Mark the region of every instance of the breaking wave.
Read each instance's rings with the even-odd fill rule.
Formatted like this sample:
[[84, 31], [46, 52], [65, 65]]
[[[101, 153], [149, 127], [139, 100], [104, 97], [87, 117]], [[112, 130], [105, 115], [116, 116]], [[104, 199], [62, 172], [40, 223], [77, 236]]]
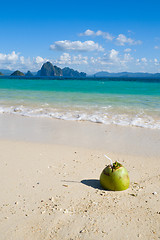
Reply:
[[122, 110], [118, 109], [114, 109], [110, 106], [104, 107], [98, 107], [98, 106], [93, 108], [89, 107], [79, 107], [75, 108], [67, 107], [61, 107], [57, 108], [55, 107], [51, 107], [47, 104], [39, 106], [26, 106], [22, 105], [10, 106], [0, 106], [0, 114], [11, 114], [24, 116], [29, 117], [43, 117], [59, 119], [66, 120], [84, 121], [88, 121], [98, 123], [108, 124], [112, 124], [124, 126], [131, 126], [147, 128], [154, 129], [160, 129], [160, 120], [159, 116], [147, 113], [142, 110], [138, 110], [132, 111], [128, 109]]

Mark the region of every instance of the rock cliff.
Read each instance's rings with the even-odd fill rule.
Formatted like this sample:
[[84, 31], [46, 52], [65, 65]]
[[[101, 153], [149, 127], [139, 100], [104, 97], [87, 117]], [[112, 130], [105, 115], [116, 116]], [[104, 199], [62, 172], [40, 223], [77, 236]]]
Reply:
[[45, 76], [50, 77], [55, 76], [72, 77], [78, 78], [82, 77], [86, 77], [86, 73], [82, 72], [79, 72], [68, 67], [66, 67], [62, 69], [56, 66], [53, 66], [52, 63], [48, 62], [44, 63], [41, 69], [37, 72], [37, 76]]
[[54, 76], [62, 76], [62, 69], [56, 66], [54, 66], [49, 62], [45, 62], [47, 63], [44, 63], [38, 75], [41, 76], [49, 76], [47, 77]]

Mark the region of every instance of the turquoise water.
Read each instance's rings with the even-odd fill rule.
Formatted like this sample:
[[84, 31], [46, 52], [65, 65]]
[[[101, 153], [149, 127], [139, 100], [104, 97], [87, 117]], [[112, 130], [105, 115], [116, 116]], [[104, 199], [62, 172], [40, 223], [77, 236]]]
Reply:
[[107, 81], [75, 80], [35, 80], [13, 79], [0, 79], [0, 114], [17, 114], [32, 117], [32, 116], [43, 117], [57, 118], [69, 120], [84, 120], [103, 123], [106, 124], [114, 124], [135, 126], [160, 129], [160, 83], [119, 81]]

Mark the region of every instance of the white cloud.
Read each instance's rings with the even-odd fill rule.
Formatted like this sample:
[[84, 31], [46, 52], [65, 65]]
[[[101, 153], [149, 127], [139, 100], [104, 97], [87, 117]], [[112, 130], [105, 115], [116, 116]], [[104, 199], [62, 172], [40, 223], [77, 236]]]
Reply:
[[134, 62], [134, 58], [129, 54], [131, 53], [125, 53], [124, 55], [120, 55], [119, 51], [113, 49], [108, 52], [110, 53], [105, 54], [101, 57], [96, 57], [98, 58], [91, 57], [90, 60], [90, 64], [98, 66], [105, 66], [115, 68], [115, 71], [117, 71], [116, 68], [119, 69], [123, 67], [123, 71], [126, 66], [126, 70], [129, 64]]
[[136, 65], [140, 65], [140, 59], [138, 59], [140, 58], [136, 59]]
[[15, 51], [11, 51], [13, 52], [9, 54], [6, 54], [0, 53], [0, 62], [14, 62], [18, 60], [18, 54], [19, 56], [18, 52], [16, 55]]
[[42, 63], [46, 61], [46, 59], [41, 58], [43, 57], [37, 56], [35, 59], [35, 61], [37, 64]]
[[95, 32], [89, 29], [87, 30], [83, 33], [78, 34], [81, 36], [94, 36], [95, 34]]
[[42, 64], [42, 63], [47, 61], [48, 60], [39, 56], [31, 58], [29, 57], [25, 57], [14, 51], [13, 50], [10, 54], [0, 53], [0, 68], [4, 69], [15, 70], [17, 69], [26, 72], [28, 70], [35, 71], [39, 70]]
[[0, 61], [4, 61], [5, 60], [7, 55], [5, 54], [0, 53]]
[[156, 57], [154, 60], [154, 64], [157, 66], [160, 65], [160, 63]]
[[8, 69], [11, 70], [15, 67], [19, 60], [19, 53], [15, 53], [15, 51], [12, 51], [12, 52], [8, 54], [2, 53], [0, 53], [0, 68], [4, 69]]
[[20, 54], [16, 54], [14, 50], [11, 54], [8, 54], [8, 60], [11, 61], [17, 61], [18, 59], [18, 55]]
[[97, 31], [96, 34], [97, 36], [101, 36], [105, 39], [112, 41], [114, 38], [110, 33], [99, 31]]
[[132, 50], [133, 49], [127, 48], [123, 51], [126, 52], [131, 52]]
[[106, 54], [106, 53], [101, 57], [96, 57], [98, 58], [92, 57], [89, 59], [91, 64], [99, 66], [97, 65], [114, 65], [114, 64], [116, 65], [120, 63], [119, 53], [120, 52], [115, 50], [115, 49], [113, 49], [109, 51], [110, 52]]
[[135, 40], [131, 38], [127, 38], [124, 34], [119, 34], [116, 40], [118, 45], [123, 46], [126, 44], [133, 45], [137, 45], [143, 43], [139, 40], [135, 41]]
[[60, 58], [57, 62], [60, 64], [71, 64], [71, 57], [69, 53], [63, 53], [60, 57]]
[[96, 63], [97, 59], [96, 60], [93, 56], [92, 58], [91, 56], [90, 61], [93, 65], [94, 64]]
[[72, 55], [68, 53], [64, 53], [60, 56], [59, 60], [56, 61], [56, 64], [67, 66], [68, 65], [72, 68], [89, 73], [92, 73], [96, 71], [95, 69], [96, 69], [113, 72], [120, 72], [124, 71], [135, 72], [141, 71], [145, 72], [150, 71], [158, 72], [159, 66], [160, 68], [160, 63], [158, 59], [156, 58], [151, 60], [144, 57], [138, 59], [134, 59], [130, 53], [126, 52], [123, 54], [115, 49], [111, 49], [109, 52], [102, 55], [95, 56], [97, 55], [93, 55], [89, 57], [81, 55], [81, 54], [76, 55]]
[[130, 54], [131, 53], [125, 53], [124, 56], [124, 61], [126, 62], [128, 62], [134, 59], [133, 58]]
[[20, 62], [23, 64], [25, 64], [25, 60], [24, 56], [20, 56]]
[[76, 56], [73, 56], [73, 57], [72, 63], [75, 64], [79, 64], [77, 65], [82, 64], [88, 64], [88, 57], [87, 56], [83, 56], [80, 54]]
[[29, 69], [34, 67], [35, 64], [33, 62], [30, 58], [30, 57], [25, 58], [24, 56], [20, 56], [20, 62], [18, 63], [20, 67], [24, 66], [22, 67], [28, 67]]
[[118, 56], [119, 52], [120, 51], [116, 51], [115, 49], [113, 49], [110, 51], [109, 58], [110, 60], [115, 62], [119, 60]]
[[148, 60], [144, 57], [140, 59], [138, 59], [140, 58], [136, 59], [136, 65], [147, 65]]
[[154, 49], [159, 49], [159, 46], [155, 46]]
[[127, 48], [121, 51], [113, 48], [105, 53], [100, 53], [94, 52], [93, 54], [89, 53], [89, 54], [83, 52], [79, 54], [74, 52], [71, 53], [67, 52], [61, 53], [54, 59], [47, 59], [43, 57], [39, 56], [31, 57], [25, 57], [18, 53], [14, 52], [14, 51], [8, 54], [0, 53], [0, 68], [5, 69], [15, 70], [17, 69], [25, 73], [29, 70], [35, 72], [39, 70], [44, 62], [49, 61], [55, 65], [62, 67], [68, 66], [74, 69], [78, 69], [79, 71], [83, 71], [87, 73], [95, 72], [95, 69], [99, 69], [106, 70], [112, 72], [130, 71], [135, 72], [135, 71], [154, 72], [160, 72], [160, 62], [158, 58], [149, 59], [144, 56], [137, 59], [132, 58], [131, 49]]
[[32, 58], [32, 59], [29, 57], [25, 58], [24, 56], [20, 56], [19, 60], [16, 64], [21, 68], [25, 69], [26, 68], [34, 70], [40, 67], [41, 67], [42, 63], [46, 62], [48, 60], [45, 58], [43, 58], [39, 56], [35, 57]]
[[102, 30], [99, 30], [96, 32], [89, 29], [87, 30], [83, 33], [78, 34], [81, 36], [101, 36], [105, 39], [112, 41], [114, 38], [110, 33], [101, 31]]
[[147, 63], [147, 59], [144, 57], [145, 58], [141, 58], [141, 62], [146, 63]]
[[60, 56], [59, 60], [56, 61], [57, 64], [64, 65], [71, 65], [71, 64], [75, 65], [88, 64], [88, 58], [87, 56], [83, 56], [80, 54], [71, 56], [69, 53], [64, 53]]
[[84, 50], [84, 52], [95, 51], [104, 51], [103, 47], [97, 43], [96, 43], [93, 41], [87, 41], [83, 42], [79, 41], [73, 41], [65, 40], [63, 41], [57, 41], [52, 45], [50, 45], [50, 49], [52, 50], [63, 51], [79, 51], [83, 52]]

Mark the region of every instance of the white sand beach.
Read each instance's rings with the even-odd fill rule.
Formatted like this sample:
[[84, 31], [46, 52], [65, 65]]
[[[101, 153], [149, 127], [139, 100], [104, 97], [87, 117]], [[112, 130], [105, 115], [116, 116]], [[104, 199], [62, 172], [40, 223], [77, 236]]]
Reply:
[[[56, 120], [43, 118], [30, 118], [19, 116], [1, 114], [0, 119], [0, 227], [0, 240], [47, 240], [51, 239], [58, 240], [76, 240], [81, 239], [85, 240], [110, 239], [118, 240], [133, 239], [160, 239], [160, 130], [155, 130], [133, 127], [125, 127], [83, 122]], [[117, 160], [127, 168], [130, 178], [130, 188], [122, 192], [106, 191], [101, 188], [99, 181], [100, 174], [105, 166], [109, 163], [103, 154], [107, 154], [113, 161]]]

